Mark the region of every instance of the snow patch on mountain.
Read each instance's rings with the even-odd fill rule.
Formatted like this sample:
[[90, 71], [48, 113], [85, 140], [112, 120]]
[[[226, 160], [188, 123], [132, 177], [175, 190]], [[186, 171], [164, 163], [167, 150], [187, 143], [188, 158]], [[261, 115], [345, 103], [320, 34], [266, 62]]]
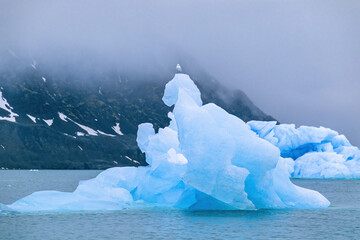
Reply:
[[82, 132], [76, 132], [76, 135], [79, 136], [84, 136], [86, 135]]
[[70, 137], [76, 139], [76, 137], [66, 133], [64, 133], [62, 134], [68, 137]]
[[30, 114], [25, 114], [29, 117], [27, 118], [30, 118], [32, 122], [36, 123], [36, 117], [31, 116]]
[[98, 133], [102, 135], [112, 137], [116, 137], [116, 135], [106, 133], [99, 130], [97, 130]]
[[98, 132], [91, 128], [76, 122], [77, 121], [75, 121], [68, 117], [64, 114], [59, 112], [58, 114], [60, 119], [66, 122], [70, 121], [77, 125], [77, 126], [81, 128], [85, 131], [86, 131], [88, 135], [94, 136], [98, 136]]
[[115, 132], [119, 135], [125, 135], [121, 132], [120, 125], [119, 123], [115, 123], [117, 124], [111, 128], [115, 131], [113, 132]]
[[137, 164], [141, 164], [139, 162], [133, 159], [128, 156], [125, 156], [126, 160], [127, 158], [128, 160], [133, 162]]
[[67, 118], [68, 118], [66, 115], [60, 112], [58, 112], [59, 118], [64, 121], [67, 122], [68, 122]]
[[88, 135], [94, 136], [98, 136], [97, 130], [96, 132], [94, 129], [93, 129], [84, 125], [78, 123], [70, 119], [68, 120], [70, 120], [78, 126], [87, 132]]
[[54, 119], [49, 119], [47, 120], [43, 119], [43, 120], [48, 126], [52, 126], [53, 122]]
[[3, 94], [1, 90], [0, 92], [0, 108], [8, 112], [10, 116], [8, 117], [0, 117], [0, 120], [4, 120], [12, 122], [16, 122], [15, 116], [16, 117], [20, 116], [18, 114], [13, 112], [13, 107], [11, 107], [7, 101], [3, 96]]

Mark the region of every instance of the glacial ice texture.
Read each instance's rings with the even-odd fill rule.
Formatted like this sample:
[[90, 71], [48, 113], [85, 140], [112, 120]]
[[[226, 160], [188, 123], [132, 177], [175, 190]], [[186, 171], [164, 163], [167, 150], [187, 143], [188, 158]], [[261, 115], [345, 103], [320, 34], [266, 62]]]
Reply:
[[282, 158], [291, 158], [294, 162], [288, 161], [295, 166], [290, 172], [294, 178], [321, 178], [325, 179], [329, 178], [342, 179], [360, 178], [360, 150], [356, 147], [351, 145], [344, 135], [340, 135], [335, 131], [328, 128], [321, 127], [317, 128], [316, 127], [302, 126], [296, 129], [294, 124], [284, 124], [276, 125], [276, 122], [251, 121], [247, 123], [254, 132], [260, 137], [271, 143], [280, 149]]
[[294, 208], [323, 208], [329, 206], [329, 201], [318, 192], [296, 186], [290, 180], [289, 169], [291, 165], [291, 159], [281, 157], [279, 149], [269, 142], [257, 136], [246, 123], [214, 104], [202, 104], [200, 92], [188, 75], [179, 73], [166, 85], [163, 100], [167, 106], [174, 106], [173, 112], [168, 115], [171, 120], [170, 125], [156, 132], [150, 123], [139, 124], [137, 139], [138, 147], [146, 154], [147, 167], [139, 167], [111, 168], [99, 174], [96, 178], [81, 182], [73, 193], [65, 193], [53, 191], [36, 192], [7, 206], [13, 210], [22, 211], [113, 210], [118, 209], [144, 207], [167, 207], [196, 210], [220, 210]]

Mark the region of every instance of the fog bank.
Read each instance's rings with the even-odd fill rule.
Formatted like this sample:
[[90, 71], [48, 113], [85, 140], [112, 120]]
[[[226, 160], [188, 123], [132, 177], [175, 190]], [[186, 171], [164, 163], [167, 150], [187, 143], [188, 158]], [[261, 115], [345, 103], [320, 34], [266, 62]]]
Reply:
[[260, 1], [256, 0], [232, 1], [212, 0], [186, 1], [147, 1], [143, 0], [107, 1], [43, 1], [39, 0], [27, 1], [6, 0], [0, 2], [0, 46], [2, 52], [10, 53], [14, 56], [37, 60], [55, 68], [63, 65], [82, 66], [82, 72], [95, 66], [100, 69], [116, 67], [122, 71], [142, 72], [146, 74], [168, 74], [174, 71], [175, 64], [179, 62], [191, 71], [196, 67], [201, 68], [230, 88], [241, 88], [263, 110], [283, 123], [291, 123], [330, 127], [344, 134], [356, 145], [360, 145], [360, 127], [358, 121], [360, 117], [360, 27], [360, 2], [353, 0], [346, 1], [336, 0], [293, 1], [277, 0]]

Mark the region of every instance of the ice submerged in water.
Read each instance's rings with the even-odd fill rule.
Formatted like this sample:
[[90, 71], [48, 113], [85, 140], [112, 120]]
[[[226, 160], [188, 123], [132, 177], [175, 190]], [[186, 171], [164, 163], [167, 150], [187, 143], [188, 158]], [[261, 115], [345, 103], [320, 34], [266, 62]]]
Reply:
[[137, 167], [111, 168], [99, 174], [96, 178], [81, 182], [75, 191], [71, 193], [48, 191], [36, 192], [7, 206], [18, 211], [55, 211], [78, 210], [113, 210], [136, 207], [170, 207], [182, 209], [203, 210], [220, 210], [292, 208], [321, 208], [329, 206], [329, 201], [318, 192], [293, 185], [289, 178], [289, 159], [281, 158], [279, 149], [267, 141], [259, 137], [240, 119], [228, 113], [213, 103], [203, 105], [201, 99], [199, 90], [187, 74], [178, 73], [166, 86], [163, 101], [168, 106], [174, 106], [173, 112], [168, 114], [171, 119], [170, 125], [156, 133], [151, 123], [146, 123], [139, 125], [137, 140], [139, 147], [146, 155], [147, 167]]

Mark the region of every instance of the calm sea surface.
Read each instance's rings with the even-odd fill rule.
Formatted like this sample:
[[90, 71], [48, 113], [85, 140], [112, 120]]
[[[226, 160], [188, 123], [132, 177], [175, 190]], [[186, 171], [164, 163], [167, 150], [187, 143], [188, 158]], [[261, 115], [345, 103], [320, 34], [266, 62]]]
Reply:
[[[55, 239], [63, 240], [70, 239], [180, 239], [360, 239], [360, 180], [302, 180], [294, 179], [293, 183], [319, 191], [329, 199], [332, 204], [331, 208], [319, 210], [270, 210], [248, 211], [192, 211], [170, 210], [128, 210], [107, 212], [43, 213], [0, 215], [0, 240], [8, 240], [42, 239], [46, 240]], [[73, 191], [77, 185], [78, 181], [88, 179], [97, 175], [101, 171], [43, 170], [39, 171], [17, 170], [2, 170], [0, 174], [0, 203], [8, 204], [35, 191], [48, 190]]]

